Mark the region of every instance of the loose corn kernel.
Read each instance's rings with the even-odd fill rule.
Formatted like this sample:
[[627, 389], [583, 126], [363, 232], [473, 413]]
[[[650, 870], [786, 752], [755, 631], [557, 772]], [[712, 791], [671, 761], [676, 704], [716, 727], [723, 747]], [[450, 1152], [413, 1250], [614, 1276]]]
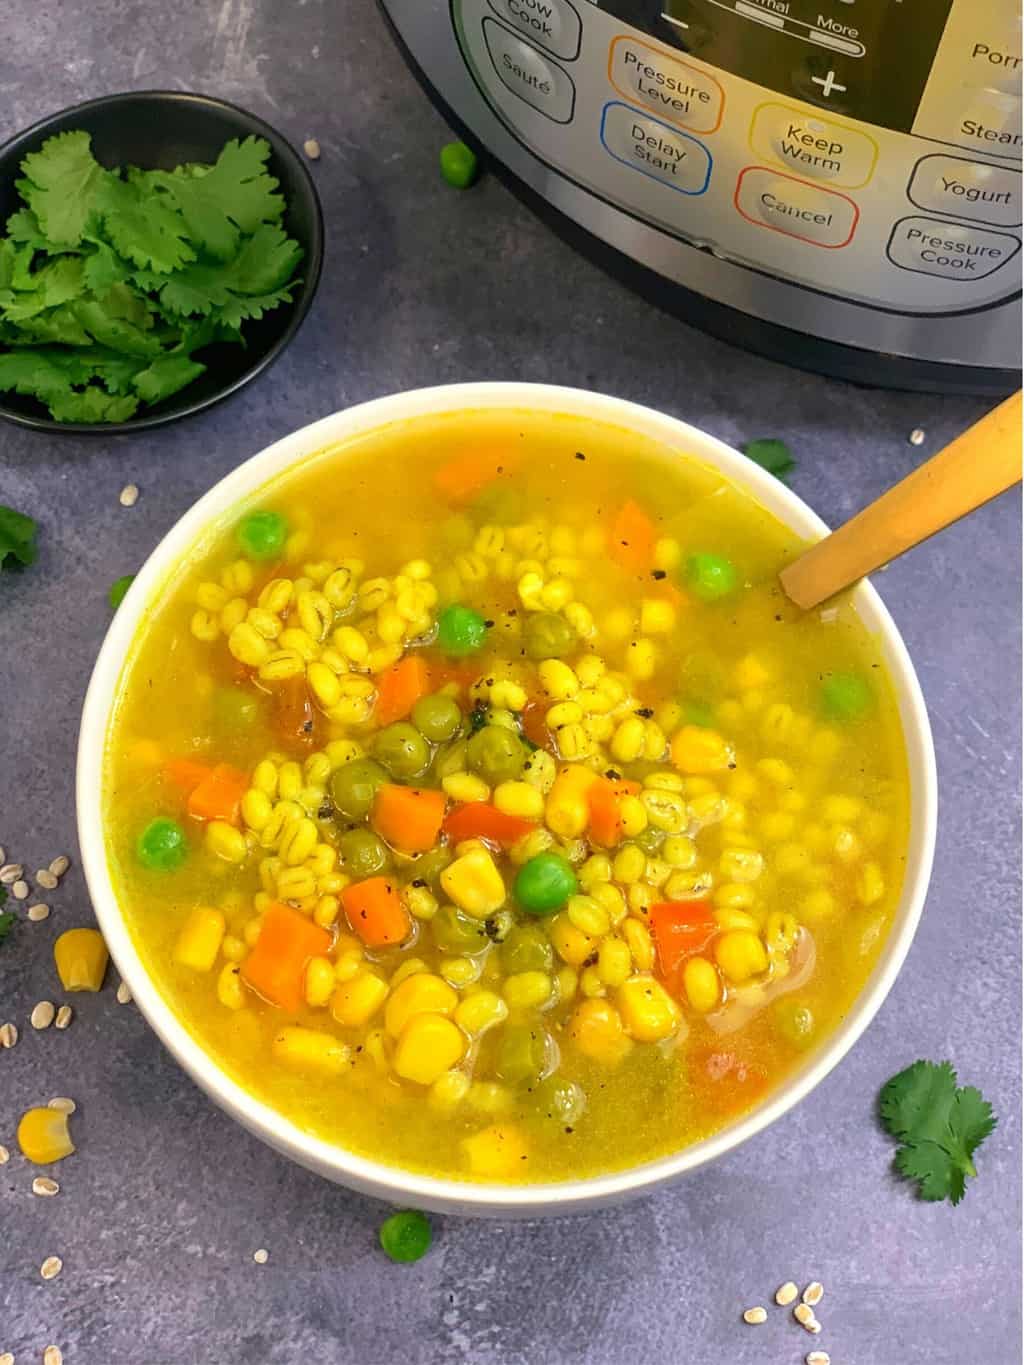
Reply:
[[226, 928], [225, 915], [217, 908], [205, 906], [198, 906], [191, 911], [179, 934], [174, 951], [174, 957], [177, 962], [195, 971], [206, 972], [211, 970], [218, 956]]
[[645, 637], [641, 637], [631, 642], [625, 657], [625, 666], [626, 670], [632, 678], [643, 681], [653, 677], [657, 664], [657, 654], [653, 641]]
[[714, 786], [707, 779], [697, 778], [684, 779], [680, 774], [669, 771], [654, 771], [645, 776], [643, 784], [646, 789], [660, 792], [683, 793], [685, 788], [685, 795], [691, 795], [689, 784], [703, 784], [703, 790], [714, 790]]
[[843, 744], [842, 738], [832, 729], [822, 728], [815, 731], [806, 750], [808, 758], [813, 762], [820, 765], [825, 765], [830, 763], [836, 758]]
[[759, 760], [756, 765], [757, 774], [775, 786], [782, 787], [792, 786], [795, 781], [795, 775], [792, 768], [782, 759], [771, 757]]
[[664, 888], [664, 899], [674, 900], [704, 899], [713, 885], [713, 879], [710, 873], [695, 873], [691, 870], [673, 872], [666, 882]]
[[612, 738], [610, 747], [613, 758], [622, 763], [629, 763], [639, 759], [643, 751], [645, 736], [645, 727], [642, 719], [635, 715], [627, 718], [619, 724]]
[[589, 999], [605, 997], [608, 992], [595, 964], [583, 968], [579, 975], [579, 993]]
[[660, 725], [654, 719], [645, 719], [644, 724], [644, 744], [642, 757], [649, 761], [657, 762], [667, 757], [667, 742], [665, 734]]
[[596, 899], [588, 895], [574, 895], [569, 897], [565, 910], [570, 921], [576, 928], [592, 938], [598, 938], [609, 931], [611, 923], [608, 913]]
[[667, 537], [657, 539], [654, 546], [653, 555], [655, 567], [661, 570], [670, 571], [678, 567], [682, 558], [682, 548], [676, 539]]
[[582, 709], [575, 701], [565, 701], [557, 703], [548, 709], [545, 715], [545, 720], [549, 729], [555, 730], [572, 725], [578, 725], [583, 719]]
[[221, 948], [222, 955], [228, 962], [240, 963], [246, 955], [246, 946], [243, 939], [234, 934], [226, 934], [222, 941]]
[[205, 643], [209, 643], [218, 638], [220, 631], [219, 621], [207, 611], [199, 608], [193, 614], [190, 620], [190, 631], [194, 637]]
[[234, 626], [228, 638], [228, 647], [233, 657], [247, 666], [256, 667], [265, 662], [271, 652], [270, 644], [247, 621]]
[[[365, 955], [360, 945], [354, 945], [339, 951], [334, 964], [335, 979], [340, 983], [349, 982], [365, 971], [366, 962]], [[374, 993], [373, 987], [364, 988], [369, 996]], [[334, 1008], [334, 1000], [332, 996], [332, 1012]]]
[[602, 634], [610, 643], [621, 643], [628, 639], [633, 631], [634, 616], [632, 611], [625, 607], [614, 608], [605, 615], [602, 622]]
[[523, 780], [535, 788], [543, 795], [548, 795], [556, 779], [557, 767], [553, 756], [543, 749], [535, 749], [527, 759], [523, 769]]
[[98, 929], [80, 928], [66, 931], [56, 939], [53, 950], [57, 974], [65, 991], [100, 991], [105, 973], [109, 956], [104, 939]]
[[539, 595], [542, 606], [548, 611], [555, 612], [562, 610], [572, 601], [575, 589], [570, 579], [563, 576], [559, 576], [551, 579], [541, 590]]
[[333, 963], [327, 957], [314, 957], [307, 963], [305, 975], [305, 999], [308, 1006], [315, 1008], [326, 1007], [332, 996], [336, 985]]
[[701, 775], [726, 770], [735, 764], [734, 748], [716, 730], [685, 724], [673, 737], [671, 744], [671, 756], [674, 764], [682, 773]]
[[619, 813], [622, 835], [627, 838], [634, 837], [648, 827], [649, 820], [647, 811], [643, 802], [636, 796], [630, 794], [619, 798]]
[[645, 789], [639, 798], [647, 815], [648, 824], [671, 835], [679, 835], [686, 829], [688, 822], [687, 804], [682, 795], [670, 791]]
[[578, 974], [572, 966], [567, 964], [558, 969], [555, 975], [555, 984], [558, 1002], [563, 1003], [572, 1000], [577, 992], [578, 984]]
[[330, 844], [318, 842], [306, 860], [306, 864], [318, 877], [332, 872], [337, 862], [337, 852]]
[[245, 990], [241, 977], [238, 962], [230, 960], [224, 963], [218, 976], [216, 989], [218, 1001], [225, 1007], [233, 1011], [237, 1011], [245, 1006]]
[[632, 1040], [624, 1031], [622, 1018], [615, 1006], [603, 999], [584, 999], [576, 1007], [570, 1019], [567, 1031], [570, 1038], [584, 1055], [605, 1065], [616, 1066], [621, 1062], [633, 1046]]
[[[338, 984], [331, 999], [331, 1012], [336, 1021], [344, 1027], [360, 1027], [366, 1024], [380, 1009], [388, 995], [388, 984], [370, 970], [360, 970], [356, 975]], [[336, 979], [338, 963], [335, 967]]]
[[877, 903], [885, 894], [885, 882], [881, 867], [875, 862], [867, 862], [858, 874], [856, 888], [858, 899], [863, 905], [871, 905]]
[[496, 992], [486, 989], [481, 989], [461, 1001], [454, 1012], [454, 1020], [462, 1030], [471, 1037], [479, 1037], [491, 1028], [501, 1024], [508, 1016], [509, 1011], [506, 1003]]
[[323, 662], [313, 661], [306, 666], [306, 676], [315, 698], [326, 710], [338, 704], [341, 698], [341, 685], [336, 675]]
[[750, 653], [741, 658], [734, 669], [733, 677], [737, 687], [744, 691], [754, 689], [764, 689], [774, 678], [774, 673], [764, 659], [754, 653]]
[[666, 882], [672, 870], [668, 864], [661, 859], [648, 856], [646, 864], [644, 881], [649, 885], [659, 888]]
[[441, 959], [438, 968], [440, 974], [445, 981], [453, 987], [460, 990], [473, 985], [481, 977], [482, 965], [480, 961], [471, 957], [446, 957]]
[[835, 830], [832, 849], [835, 855], [840, 861], [849, 865], [854, 863], [860, 858], [862, 851], [861, 843], [856, 833], [851, 828], [843, 826]]
[[749, 883], [726, 883], [718, 886], [714, 893], [714, 899], [716, 906], [738, 910], [746, 910], [752, 908], [756, 903], [757, 897], [754, 889]]
[[834, 896], [824, 888], [810, 892], [803, 900], [800, 906], [800, 913], [806, 920], [815, 921], [831, 916], [836, 911], [836, 902]]
[[627, 911], [625, 899], [619, 887], [610, 882], [601, 882], [592, 885], [589, 889], [589, 893], [606, 911], [612, 924], [617, 925], [625, 918]]
[[254, 769], [252, 777], [252, 785], [264, 793], [272, 799], [277, 796], [278, 776], [277, 766], [271, 761], [266, 759], [259, 762]]
[[636, 916], [645, 917], [650, 907], [663, 898], [656, 889], [645, 881], [632, 884], [627, 890], [627, 903], [632, 914]]
[[527, 691], [521, 685], [510, 679], [496, 679], [490, 690], [490, 700], [492, 705], [518, 712], [524, 708], [528, 699]]
[[506, 978], [503, 987], [504, 999], [511, 1008], [520, 1009], [540, 1008], [550, 1000], [552, 992], [551, 978], [544, 971], [533, 970], [514, 974]]
[[288, 761], [281, 764], [279, 770], [279, 793], [282, 800], [294, 801], [302, 790], [303, 784], [303, 774], [300, 765], [294, 761]]
[[471, 1085], [470, 1077], [463, 1071], [455, 1069], [444, 1072], [432, 1085], [428, 1097], [428, 1101], [433, 1109], [441, 1113], [450, 1114], [454, 1112], [467, 1096]]
[[577, 765], [564, 768], [558, 775], [547, 797], [545, 807], [545, 820], [549, 828], [557, 835], [563, 838], [576, 838], [583, 834], [589, 820], [589, 805], [584, 794], [597, 775], [590, 770]]
[[502, 1179], [514, 1176], [522, 1178], [529, 1151], [526, 1139], [518, 1127], [508, 1123], [494, 1125], [462, 1140], [460, 1144], [470, 1171], [473, 1175], [488, 1179]]
[[421, 958], [406, 958], [395, 970], [392, 974], [390, 982], [390, 988], [393, 993], [400, 983], [414, 975], [427, 972], [427, 965]]
[[289, 1068], [309, 1073], [336, 1076], [342, 1074], [350, 1062], [350, 1048], [331, 1034], [299, 1026], [290, 1025], [282, 1028], [271, 1043], [271, 1051], [275, 1059]]
[[353, 627], [344, 625], [336, 628], [332, 635], [332, 640], [339, 653], [351, 663], [357, 666], [365, 664], [369, 653], [369, 645], [362, 632]]
[[417, 1014], [430, 1013], [449, 1015], [453, 1013], [459, 1001], [455, 991], [441, 977], [426, 971], [420, 971], [393, 985], [385, 1011], [385, 1027], [389, 1035], [397, 1039], [409, 1021]]
[[661, 984], [652, 977], [639, 975], [628, 978], [616, 991], [616, 1001], [626, 1032], [638, 1041], [655, 1042], [671, 1036], [678, 1028], [681, 1021], [681, 1013], [676, 1003]]
[[628, 843], [619, 850], [613, 861], [612, 867], [614, 880], [625, 885], [637, 882], [644, 874], [646, 863], [646, 857], [643, 851], [636, 844]]
[[683, 987], [689, 1004], [698, 1013], [707, 1013], [716, 1008], [721, 1001], [722, 991], [718, 973], [712, 962], [701, 956], [691, 956], [684, 965], [682, 976]]
[[445, 893], [458, 907], [474, 917], [483, 919], [502, 907], [506, 898], [505, 884], [489, 852], [483, 847], [478, 847], [457, 858], [442, 871], [440, 880]]
[[426, 886], [407, 885], [402, 894], [403, 902], [413, 917], [422, 921], [428, 921], [435, 916], [439, 907], [436, 899]]
[[395, 1072], [404, 1079], [423, 1085], [430, 1085], [461, 1060], [466, 1048], [465, 1036], [451, 1020], [440, 1014], [419, 1013], [413, 1016], [405, 1026], [395, 1048], [393, 1062]]
[[477, 775], [464, 772], [448, 774], [442, 779], [441, 786], [447, 796], [456, 801], [465, 803], [482, 802], [487, 801], [490, 795], [490, 787]]
[[623, 940], [616, 937], [606, 937], [601, 943], [598, 953], [597, 971], [603, 984], [608, 987], [619, 987], [626, 981], [632, 969], [632, 959], [628, 944]]
[[764, 927], [764, 937], [770, 951], [788, 953], [796, 943], [799, 930], [799, 923], [793, 914], [783, 911], [770, 911], [766, 917]]
[[555, 950], [564, 962], [578, 967], [591, 953], [597, 945], [594, 938], [574, 925], [565, 912], [557, 914], [551, 922], [550, 937]]
[[20, 1150], [25, 1158], [34, 1164], [50, 1164], [71, 1155], [76, 1150], [70, 1136], [67, 1112], [47, 1107], [32, 1107], [22, 1115], [17, 1128], [17, 1138]]
[[521, 603], [526, 610], [538, 611], [543, 609], [540, 595], [544, 585], [544, 580], [540, 574], [532, 570], [521, 575], [517, 583], [517, 593]]
[[245, 925], [242, 932], [243, 939], [249, 948], [253, 948], [260, 936], [262, 928], [262, 914], [256, 914]]
[[759, 828], [762, 836], [767, 842], [775, 843], [784, 841], [792, 837], [795, 827], [795, 817], [787, 811], [776, 811], [762, 817]]
[[576, 695], [575, 699], [584, 714], [591, 717], [602, 716], [608, 720], [614, 730], [615, 722], [605, 714], [612, 709], [612, 704], [607, 694], [599, 688], [595, 687], [582, 688]]
[[733, 930], [748, 930], [757, 934], [759, 927], [758, 920], [752, 915], [737, 907], [724, 906], [715, 910], [713, 914], [716, 923], [720, 931], [725, 932]]
[[242, 863], [248, 854], [248, 847], [244, 833], [225, 821], [214, 820], [207, 823], [204, 839], [206, 849], [215, 856], [233, 864]]
[[764, 869], [764, 857], [758, 852], [741, 848], [724, 848], [721, 854], [719, 864], [721, 875], [730, 881], [739, 882], [753, 882], [760, 877]]
[[661, 848], [661, 855], [665, 862], [673, 869], [686, 870], [693, 867], [697, 860], [697, 849], [693, 840], [685, 835], [677, 834], [668, 836], [664, 841]]
[[671, 602], [660, 599], [645, 599], [641, 602], [640, 615], [640, 628], [646, 635], [661, 634], [669, 634], [674, 630], [676, 622], [676, 611]]
[[556, 701], [566, 701], [576, 696], [579, 690], [579, 681], [573, 669], [561, 660], [552, 658], [544, 660], [538, 665], [538, 675], [542, 688], [546, 695]]
[[526, 819], [540, 819], [544, 814], [544, 797], [538, 789], [524, 781], [511, 780], [499, 784], [493, 791], [493, 803], [498, 810], [506, 814]]
[[765, 971], [770, 963], [763, 943], [756, 933], [749, 930], [732, 930], [723, 934], [715, 941], [714, 948], [715, 959], [725, 976], [733, 983], [739, 984]]
[[637, 919], [632, 917], [626, 919], [621, 926], [622, 935], [629, 948], [634, 965], [641, 972], [652, 970], [655, 956], [653, 941], [646, 926]]
[[578, 871], [578, 881], [585, 891], [589, 891], [592, 886], [602, 882], [610, 882], [612, 875], [612, 867], [610, 858], [604, 853], [596, 853], [587, 858]]
[[340, 901], [337, 895], [331, 894], [320, 894], [313, 912], [313, 921], [321, 927], [329, 929], [336, 921], [340, 910]]
[[606, 664], [602, 657], [595, 654], [585, 654], [576, 665], [575, 670], [580, 685], [584, 688], [595, 688], [606, 671]]

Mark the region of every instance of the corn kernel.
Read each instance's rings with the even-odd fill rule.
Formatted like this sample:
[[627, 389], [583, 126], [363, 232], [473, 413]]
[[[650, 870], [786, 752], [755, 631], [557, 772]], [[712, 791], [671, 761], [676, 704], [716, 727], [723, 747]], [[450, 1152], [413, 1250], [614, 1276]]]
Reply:
[[697, 849], [693, 840], [685, 835], [677, 834], [668, 836], [664, 841], [661, 848], [661, 855], [664, 860], [672, 869], [687, 870], [693, 867], [697, 860]]
[[230, 960], [224, 963], [218, 976], [216, 989], [218, 1001], [225, 1007], [233, 1011], [237, 1011], [245, 1006], [245, 990], [240, 974], [238, 962]]
[[23, 1113], [17, 1128], [17, 1138], [20, 1150], [25, 1158], [34, 1164], [50, 1164], [71, 1155], [76, 1150], [70, 1136], [67, 1113], [48, 1107], [34, 1107]]
[[733, 677], [736, 685], [740, 690], [764, 689], [774, 679], [774, 674], [763, 658], [755, 654], [751, 653], [741, 658], [734, 669]]
[[[344, 1027], [360, 1027], [368, 1022], [382, 1006], [388, 994], [387, 983], [370, 971], [364, 969], [349, 979], [338, 984], [331, 999], [331, 1012], [336, 1021]], [[337, 978], [337, 964], [334, 972]]]
[[631, 642], [626, 651], [625, 662], [625, 668], [631, 677], [641, 681], [650, 679], [654, 674], [657, 664], [657, 654], [653, 641], [645, 637], [641, 637]]
[[607, 996], [607, 988], [598, 971], [596, 965], [591, 965], [583, 968], [579, 975], [578, 987], [580, 994], [589, 999], [601, 998]]
[[858, 899], [863, 905], [871, 905], [877, 903], [885, 894], [885, 882], [881, 867], [875, 862], [868, 862], [863, 867], [858, 875], [856, 888]]
[[763, 943], [756, 933], [749, 930], [730, 930], [716, 940], [714, 947], [715, 958], [722, 971], [731, 982], [739, 984], [765, 971], [770, 963]]
[[350, 1064], [350, 1048], [331, 1034], [312, 1029], [290, 1025], [281, 1029], [272, 1042], [271, 1049], [273, 1057], [291, 1069], [322, 1075], [340, 1075]]
[[671, 754], [674, 765], [683, 773], [701, 775], [726, 770], [735, 764], [735, 754], [733, 748], [718, 732], [707, 728], [685, 724], [673, 737], [671, 744]]
[[647, 927], [637, 919], [632, 917], [625, 920], [621, 927], [622, 934], [629, 948], [635, 967], [642, 972], [652, 970], [655, 958], [654, 945]]
[[477, 918], [486, 918], [504, 904], [507, 895], [504, 882], [489, 852], [480, 846], [454, 860], [441, 873], [441, 884], [447, 896], [461, 909]]
[[605, 1065], [616, 1066], [621, 1062], [633, 1046], [632, 1040], [624, 1030], [621, 1016], [615, 1006], [603, 999], [584, 999], [578, 1004], [569, 1021], [568, 1034], [579, 1050], [586, 1056]]
[[320, 894], [314, 909], [312, 918], [316, 924], [323, 928], [329, 928], [336, 922], [340, 908], [340, 901], [337, 895], [331, 894]]
[[105, 942], [99, 930], [88, 928], [79, 928], [66, 931], [56, 939], [53, 950], [57, 973], [65, 992], [82, 991], [97, 992], [101, 988], [109, 957]]
[[632, 958], [628, 945], [624, 940], [614, 937], [606, 937], [601, 943], [598, 953], [597, 971], [603, 984], [608, 987], [619, 987], [626, 981], [632, 969]]
[[583, 710], [575, 701], [564, 701], [556, 704], [548, 709], [545, 715], [545, 722], [550, 730], [555, 731], [567, 726], [578, 725], [583, 719]]
[[[345, 949], [337, 955], [334, 965], [335, 980], [341, 983], [350, 982], [365, 970], [366, 963], [365, 954], [360, 946]], [[367, 997], [373, 995], [375, 989], [371, 987], [360, 987], [360, 993], [366, 992]], [[344, 1022], [336, 1013], [335, 1018], [340, 1022]], [[334, 1000], [332, 996], [332, 1013], [334, 1010]]]
[[392, 988], [385, 1011], [385, 1028], [391, 1036], [397, 1038], [413, 1016], [421, 1013], [452, 1014], [459, 1002], [455, 990], [438, 976], [426, 971], [420, 971], [408, 977]]
[[564, 701], [575, 697], [579, 690], [579, 681], [576, 674], [571, 667], [559, 659], [544, 659], [538, 666], [538, 675], [544, 694], [556, 701]]
[[479, 979], [482, 969], [482, 963], [472, 957], [445, 957], [440, 960], [438, 970], [443, 979], [451, 986], [460, 990], [472, 985]]
[[800, 912], [804, 919], [814, 922], [831, 916], [836, 911], [836, 904], [834, 896], [827, 890], [823, 888], [811, 892], [802, 900], [800, 907]]
[[554, 835], [545, 828], [540, 828], [518, 839], [509, 851], [510, 860], [519, 867], [539, 853], [546, 852], [555, 847], [557, 842]]
[[646, 635], [661, 634], [669, 634], [674, 630], [676, 622], [676, 611], [671, 602], [659, 599], [645, 599], [641, 602], [640, 615], [640, 628]]
[[277, 795], [278, 773], [276, 764], [266, 759], [259, 762], [254, 769], [252, 777], [252, 786], [262, 791], [272, 799]]
[[443, 1114], [452, 1114], [467, 1096], [471, 1085], [470, 1077], [462, 1070], [450, 1070], [443, 1073], [431, 1086], [428, 1098], [431, 1107]]
[[574, 895], [569, 897], [565, 910], [570, 921], [576, 928], [592, 938], [597, 938], [607, 933], [612, 925], [607, 912], [597, 900], [587, 895]]
[[722, 999], [721, 983], [715, 967], [706, 957], [694, 956], [688, 959], [683, 967], [682, 979], [683, 987], [689, 1004], [698, 1013], [707, 1013], [716, 1008]]
[[225, 915], [218, 909], [206, 906], [198, 906], [191, 911], [179, 934], [174, 951], [175, 961], [195, 971], [204, 972], [211, 970], [219, 953], [226, 928]]
[[796, 943], [800, 925], [793, 914], [783, 911], [770, 911], [766, 917], [764, 927], [764, 937], [770, 951], [784, 953], [788, 953]]
[[555, 975], [555, 984], [557, 995], [557, 1002], [562, 1003], [567, 1002], [573, 999], [577, 991], [578, 985], [578, 974], [572, 966], [567, 964], [558, 969]]
[[536, 788], [525, 781], [513, 781], [502, 782], [494, 789], [493, 804], [503, 813], [525, 819], [539, 819], [543, 817], [545, 806], [543, 794]]
[[643, 851], [635, 844], [629, 843], [620, 848], [613, 861], [613, 876], [615, 881], [624, 884], [636, 883], [644, 874], [646, 863], [646, 857]]
[[332, 962], [327, 957], [312, 957], [307, 964], [305, 974], [305, 999], [308, 1006], [315, 1008], [321, 1008], [327, 1005], [335, 989], [336, 981]]
[[551, 999], [552, 985], [550, 977], [544, 971], [532, 970], [510, 975], [505, 980], [503, 987], [504, 999], [511, 1008], [518, 1009], [541, 1008]]
[[420, 1013], [410, 1018], [397, 1042], [393, 1058], [394, 1071], [404, 1079], [423, 1085], [430, 1085], [461, 1060], [466, 1048], [466, 1041], [462, 1032], [451, 1020], [440, 1014]]
[[639, 798], [647, 815], [648, 824], [671, 835], [681, 834], [687, 828], [688, 818], [686, 801], [681, 795], [670, 791], [645, 789]]
[[462, 1140], [460, 1144], [470, 1171], [475, 1176], [488, 1179], [506, 1179], [513, 1176], [522, 1179], [529, 1152], [528, 1144], [520, 1129], [508, 1123], [494, 1125]]
[[459, 1027], [471, 1037], [479, 1037], [489, 1029], [502, 1023], [508, 1016], [508, 1007], [504, 1000], [495, 992], [487, 989], [482, 989], [462, 1000], [454, 1011], [454, 1018]]
[[638, 1041], [655, 1042], [671, 1036], [679, 1027], [681, 1016], [678, 1006], [661, 984], [652, 977], [634, 976], [627, 979], [616, 991], [616, 1000], [626, 1032]]
[[631, 715], [619, 724], [612, 738], [610, 747], [613, 758], [622, 763], [635, 762], [642, 755], [645, 738], [645, 730], [642, 718]]
[[569, 965], [578, 966], [588, 957], [597, 945], [594, 938], [574, 925], [565, 913], [560, 913], [551, 921], [550, 936], [553, 945], [560, 958]]
[[763, 778], [775, 786], [782, 787], [792, 786], [795, 781], [795, 775], [791, 767], [784, 760], [769, 757], [759, 760], [756, 765], [756, 772]]
[[719, 866], [722, 877], [735, 882], [753, 882], [760, 877], [764, 869], [764, 857], [758, 852], [741, 848], [729, 847], [723, 850], [720, 857]]
[[633, 837], [640, 833], [647, 828], [649, 822], [647, 810], [639, 797], [630, 794], [620, 798], [619, 803], [620, 826], [623, 836], [627, 838]]
[[207, 823], [204, 839], [205, 846], [210, 853], [232, 864], [237, 864], [245, 861], [248, 851], [245, 835], [234, 826], [224, 821], [213, 820]]
[[610, 882], [612, 875], [612, 867], [610, 858], [604, 853], [595, 853], [585, 860], [578, 872], [578, 881], [585, 891], [589, 891], [592, 886], [600, 882]]
[[612, 924], [617, 926], [625, 917], [627, 912], [625, 899], [619, 887], [610, 882], [601, 882], [590, 885], [589, 893], [606, 911]]

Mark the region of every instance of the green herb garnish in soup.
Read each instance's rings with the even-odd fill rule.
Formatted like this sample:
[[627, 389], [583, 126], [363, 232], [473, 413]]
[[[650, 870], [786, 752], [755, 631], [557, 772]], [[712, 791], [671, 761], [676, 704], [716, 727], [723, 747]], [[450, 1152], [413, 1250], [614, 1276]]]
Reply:
[[908, 773], [896, 702], [875, 642], [844, 599], [823, 614], [798, 615], [778, 592], [776, 573], [799, 549], [798, 538], [714, 470], [618, 429], [546, 414], [466, 412], [395, 424], [304, 462], [223, 520], [162, 590], [131, 651], [109, 735], [105, 798], [110, 861], [124, 911], [149, 973], [188, 1028], [230, 1076], [305, 1131], [390, 1164], [455, 1178], [514, 1182], [571, 1180], [649, 1160], [706, 1137], [764, 1099], [839, 1025], [871, 971], [900, 894], [908, 826]]

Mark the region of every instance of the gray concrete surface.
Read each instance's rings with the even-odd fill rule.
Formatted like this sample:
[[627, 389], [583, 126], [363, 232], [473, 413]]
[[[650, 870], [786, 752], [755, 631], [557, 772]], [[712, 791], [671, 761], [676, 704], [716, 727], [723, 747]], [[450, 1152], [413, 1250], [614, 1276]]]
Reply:
[[[12, 1147], [18, 1112], [55, 1093], [76, 1097], [78, 1153], [59, 1168], [60, 1197], [33, 1199], [30, 1170], [17, 1154], [0, 1171], [0, 1347], [25, 1365], [58, 1343], [67, 1365], [295, 1365], [307, 1362], [506, 1365], [797, 1365], [812, 1343], [779, 1311], [759, 1330], [743, 1327], [738, 1312], [789, 1276], [825, 1282], [823, 1345], [836, 1365], [1012, 1365], [1020, 1360], [1019, 500], [1009, 496], [891, 568], [878, 582], [914, 654], [932, 714], [942, 790], [937, 864], [924, 920], [903, 974], [866, 1038], [798, 1110], [732, 1156], [668, 1192], [592, 1217], [504, 1226], [438, 1218], [434, 1251], [415, 1267], [391, 1267], [374, 1246], [382, 1207], [324, 1183], [274, 1155], [213, 1108], [170, 1060], [133, 1007], [118, 1007], [112, 991], [78, 1000], [71, 1030], [36, 1034], [26, 1025], [32, 1005], [55, 990], [49, 948], [59, 931], [91, 918], [77, 865], [52, 899], [54, 914], [0, 950], [0, 1017], [18, 1021], [23, 1041], [0, 1058], [0, 1141]], [[108, 617], [106, 586], [135, 567], [188, 504], [255, 449], [332, 409], [393, 390], [447, 380], [512, 377], [588, 385], [666, 408], [733, 442], [764, 433], [786, 437], [800, 458], [794, 487], [833, 523], [844, 518], [983, 410], [978, 401], [874, 392], [799, 374], [710, 340], [633, 298], [549, 234], [492, 178], [464, 196], [439, 183], [435, 156], [446, 132], [396, 55], [372, 7], [330, 0], [152, 4], [139, 0], [7, 0], [0, 23], [0, 139], [65, 104], [124, 88], [175, 87], [219, 93], [251, 107], [298, 141], [315, 134], [329, 241], [324, 281], [313, 313], [289, 352], [258, 384], [208, 414], [138, 439], [58, 439], [0, 427], [0, 499], [40, 518], [42, 555], [32, 572], [0, 582], [0, 844], [31, 868], [75, 846], [72, 773], [80, 702]], [[917, 1056], [948, 1058], [992, 1099], [1003, 1120], [962, 1207], [922, 1205], [890, 1174], [891, 1145], [871, 1117], [879, 1084]], [[62, 1276], [44, 1284], [37, 1268], [53, 1252], [65, 1259]], [[117, 491], [131, 479], [142, 491], [134, 510], [120, 508]], [[920, 424], [929, 436], [919, 451], [905, 439]]]

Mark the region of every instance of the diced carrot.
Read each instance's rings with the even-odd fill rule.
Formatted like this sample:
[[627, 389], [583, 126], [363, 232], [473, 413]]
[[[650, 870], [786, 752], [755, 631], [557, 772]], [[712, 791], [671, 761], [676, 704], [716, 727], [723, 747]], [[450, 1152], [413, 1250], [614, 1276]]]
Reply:
[[439, 493], [449, 502], [459, 504], [468, 502], [503, 473], [507, 473], [517, 461], [514, 455], [475, 451], [455, 456], [434, 473], [434, 484]]
[[431, 690], [430, 670], [422, 655], [414, 652], [407, 655], [375, 680], [378, 693], [374, 711], [374, 719], [382, 727], [407, 717], [417, 701]]
[[187, 813], [194, 818], [201, 820], [219, 820], [239, 825], [241, 800], [249, 786], [248, 775], [227, 764], [219, 764], [209, 772], [192, 791], [187, 802]]
[[190, 793], [211, 775], [212, 769], [206, 764], [194, 760], [182, 758], [170, 760], [163, 765], [163, 770], [166, 776], [179, 788], [186, 793]]
[[431, 849], [437, 841], [444, 816], [446, 801], [444, 793], [438, 790], [410, 788], [385, 783], [377, 789], [371, 815], [371, 822], [376, 832], [394, 848], [404, 853], [421, 853]]
[[474, 838], [482, 838], [507, 849], [525, 835], [534, 831], [537, 827], [535, 822], [503, 813], [494, 806], [485, 802], [471, 802], [457, 807], [446, 819], [443, 828], [453, 844]]
[[290, 1012], [297, 1012], [303, 1005], [306, 967], [311, 958], [325, 955], [330, 948], [331, 935], [296, 909], [280, 903], [273, 903], [264, 914], [260, 934], [252, 950], [242, 963], [241, 974], [246, 983], [268, 1002]]
[[749, 1060], [738, 1051], [725, 1047], [705, 1047], [695, 1049], [691, 1057], [690, 1076], [703, 1104], [716, 1113], [722, 1115], [734, 1114], [749, 1108], [761, 1097], [768, 1085], [768, 1073], [766, 1067], [757, 1062]]
[[653, 905], [648, 912], [648, 922], [657, 953], [658, 971], [663, 980], [673, 988], [677, 986], [679, 969], [687, 958], [703, 951], [718, 931], [710, 902], [695, 900], [683, 902], [666, 902]]
[[612, 558], [628, 572], [637, 574], [650, 572], [653, 562], [653, 549], [656, 536], [654, 523], [644, 509], [631, 497], [623, 503], [617, 514], [612, 527], [609, 549]]
[[382, 947], [404, 942], [410, 931], [411, 923], [394, 884], [385, 876], [377, 876], [350, 885], [342, 891], [342, 901], [350, 927], [369, 947]]
[[310, 747], [316, 743], [317, 720], [320, 713], [313, 707], [304, 673], [272, 685], [270, 692], [272, 700], [273, 728], [278, 738], [292, 746]]
[[622, 838], [622, 821], [620, 807], [621, 798], [627, 794], [634, 795], [640, 791], [640, 784], [624, 778], [599, 777], [588, 786], [586, 794], [589, 807], [589, 833], [593, 842], [607, 848], [614, 847]]

